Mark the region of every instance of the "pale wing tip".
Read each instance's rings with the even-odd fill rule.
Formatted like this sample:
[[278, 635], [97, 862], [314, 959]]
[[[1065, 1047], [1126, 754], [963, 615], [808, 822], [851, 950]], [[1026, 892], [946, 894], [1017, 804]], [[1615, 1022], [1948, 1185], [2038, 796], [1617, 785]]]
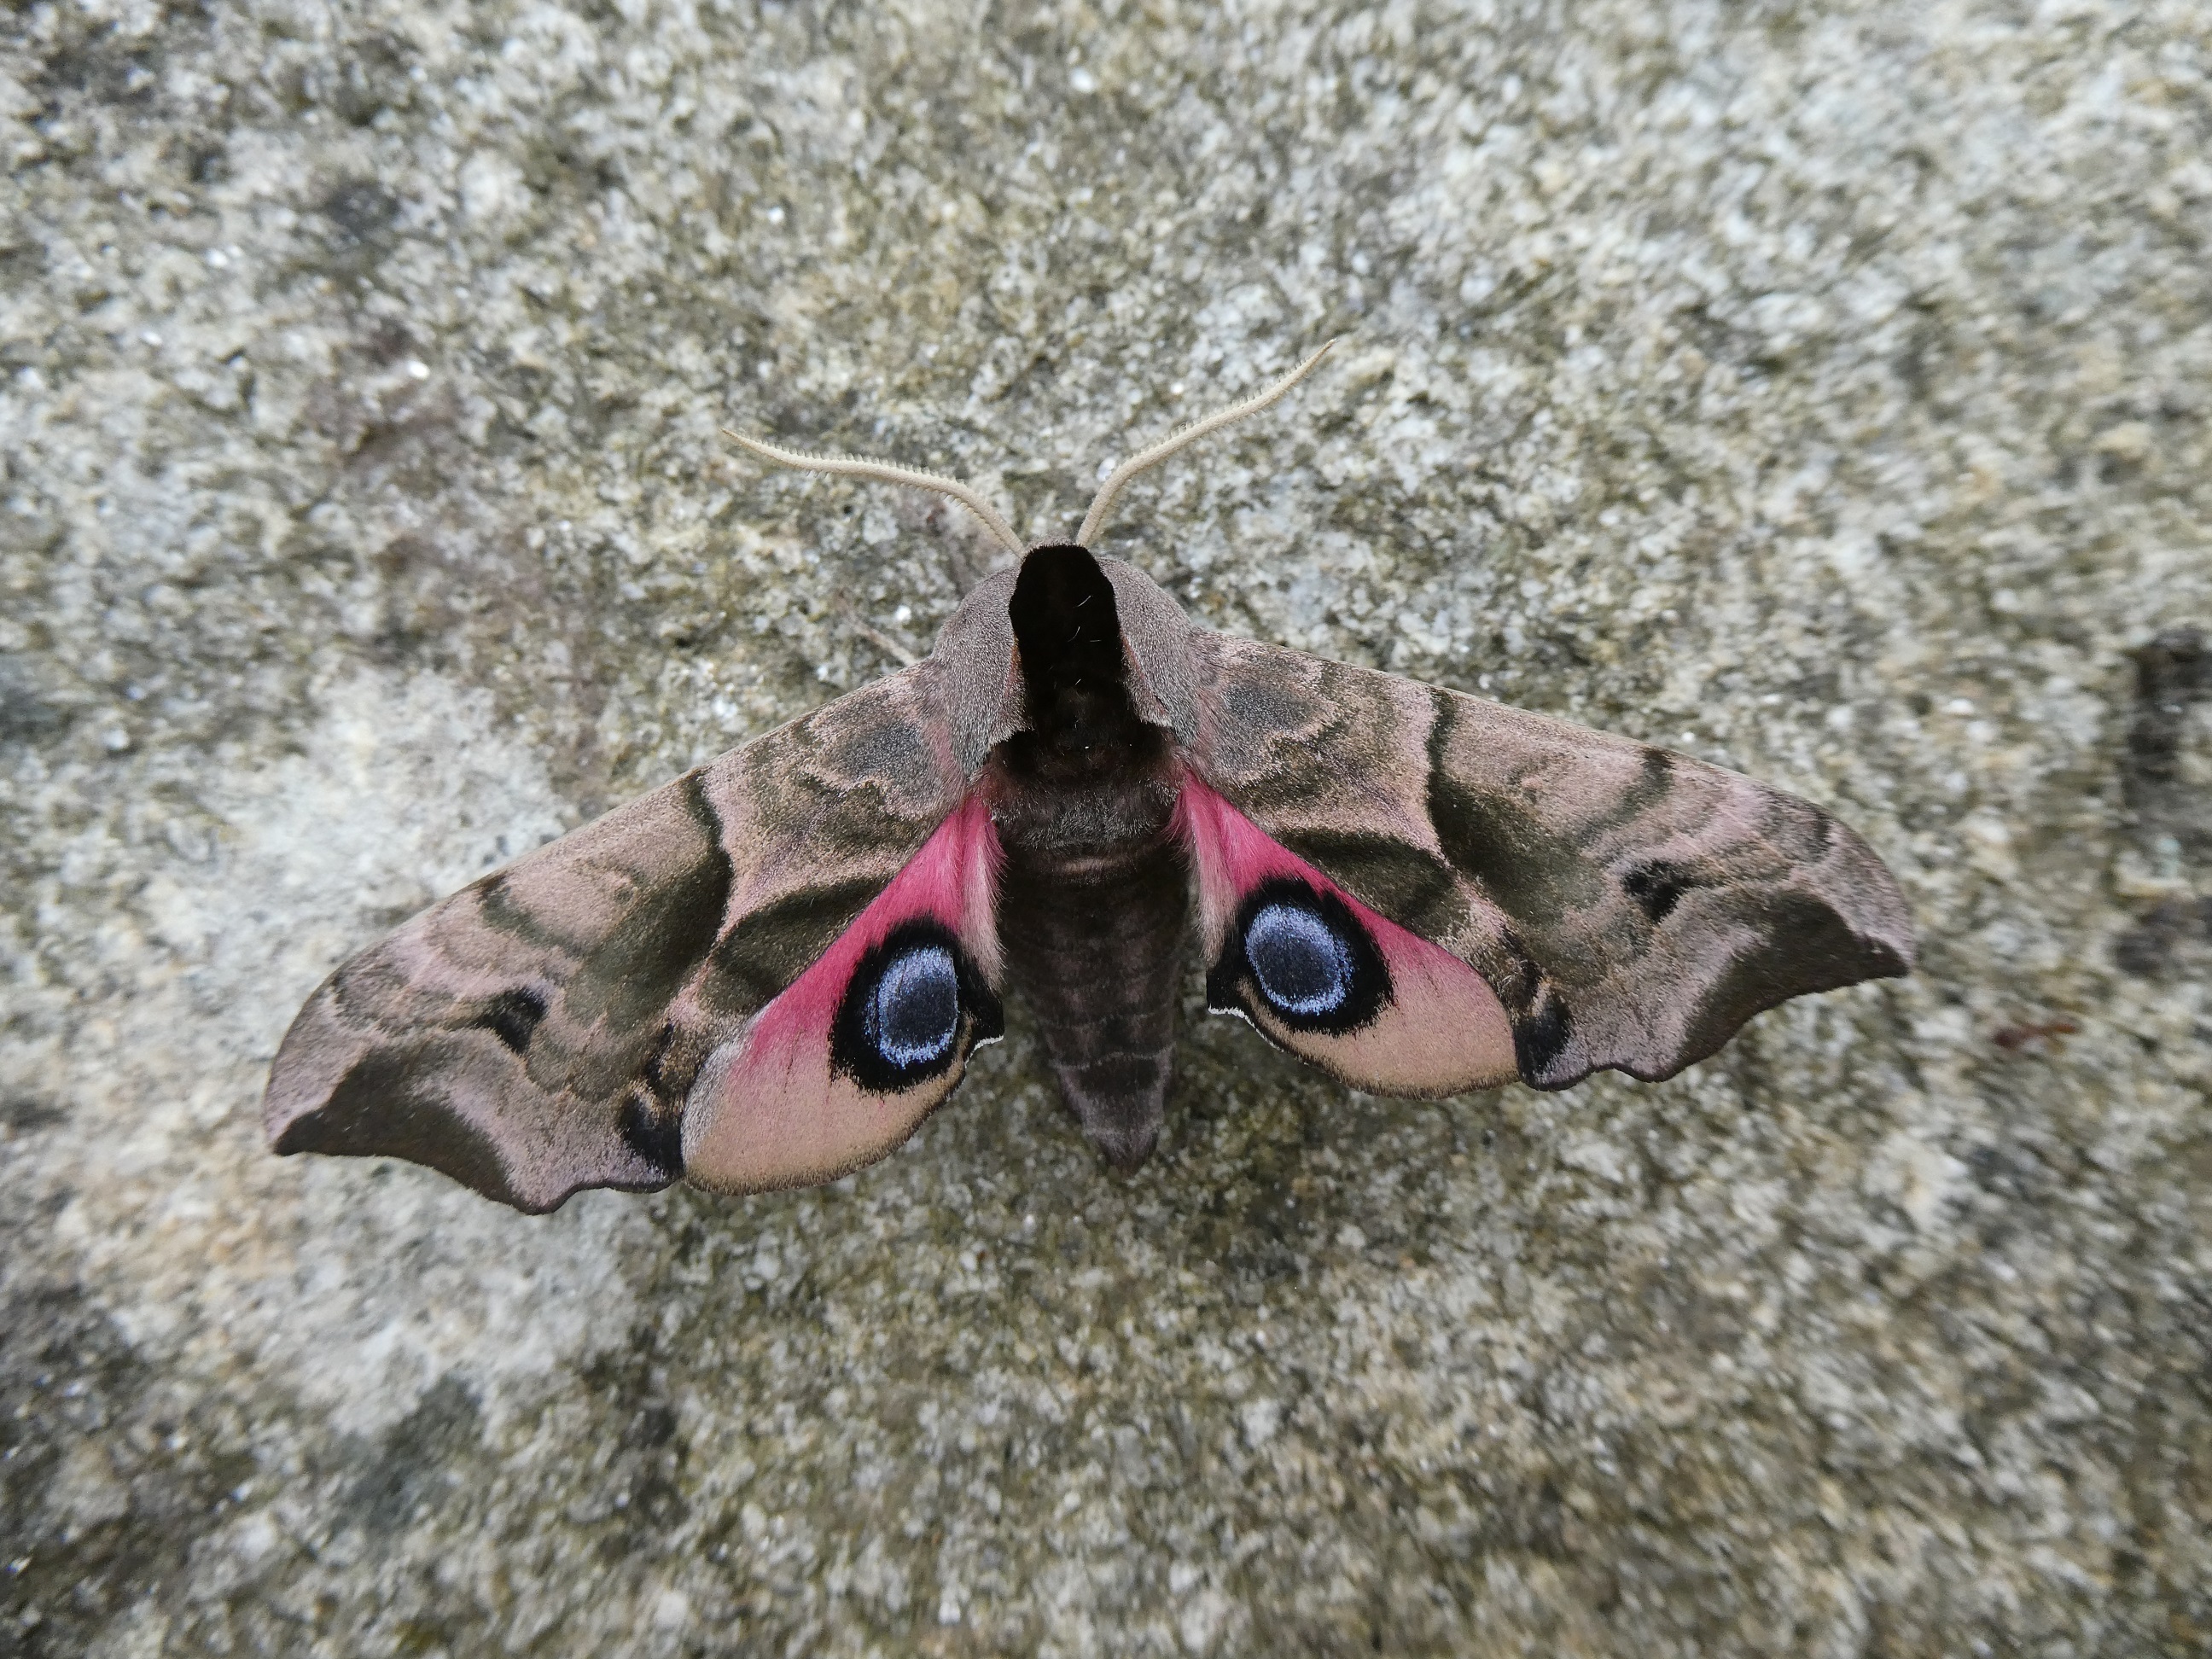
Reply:
[[1910, 909], [1893, 872], [1862, 836], [1838, 820], [1830, 819], [1836, 826], [1841, 854], [1841, 890], [1823, 895], [1855, 933], [1871, 949], [1881, 950], [1894, 959], [1894, 964], [1867, 974], [1865, 978], [1902, 977], [1917, 965], [1917, 942]]
[[1858, 977], [1870, 979], [1906, 976], [1917, 963], [1917, 940], [1902, 895], [1887, 871], [1877, 865], [1880, 879], [1853, 896], [1857, 902], [1831, 905], [1865, 949], [1868, 970]]
[[308, 1000], [292, 1020], [272, 1061], [261, 1105], [261, 1121], [264, 1139], [272, 1151], [283, 1157], [307, 1149], [291, 1141], [294, 1127], [326, 1104], [334, 1088], [358, 1056], [359, 1043], [348, 1044], [330, 1012], [330, 984], [326, 981]]
[[[280, 1046], [262, 1102], [262, 1126], [266, 1144], [277, 1157], [311, 1153], [344, 1157], [390, 1157], [434, 1170], [493, 1200], [532, 1215], [556, 1208], [578, 1189], [606, 1182], [594, 1171], [563, 1168], [558, 1160], [513, 1159], [486, 1129], [457, 1111], [436, 1090], [423, 1088], [405, 1045], [378, 1042], [339, 1018], [327, 983], [301, 1009]], [[665, 1182], [633, 1183], [642, 1189]]]

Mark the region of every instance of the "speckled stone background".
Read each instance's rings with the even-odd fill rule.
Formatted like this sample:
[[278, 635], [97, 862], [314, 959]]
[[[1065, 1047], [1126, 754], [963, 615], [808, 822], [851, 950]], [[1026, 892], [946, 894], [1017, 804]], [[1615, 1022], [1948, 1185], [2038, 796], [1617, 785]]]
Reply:
[[[2212, 9], [2156, 3], [1062, 4], [91, 3], [17, 6], [2, 21], [0, 889], [0, 1653], [2143, 1655], [2212, 1647]], [[1343, 333], [1340, 358], [1279, 410], [1134, 487], [1108, 538], [1210, 623], [1490, 694], [1723, 759], [1835, 807], [1892, 861], [1923, 930], [1920, 973], [1777, 1010], [1680, 1079], [1409, 1104], [1347, 1096], [1225, 1021], [1194, 1021], [1163, 1153], [1133, 1180], [1105, 1173], [1061, 1113], [1022, 1024], [908, 1150], [834, 1188], [745, 1200], [591, 1194], [532, 1220], [410, 1167], [265, 1155], [257, 1097], [290, 1012], [344, 953], [477, 872], [921, 650], [994, 550], [952, 507], [740, 464], [714, 436], [724, 422], [955, 470], [1007, 501], [1025, 534], [1066, 534], [1105, 462]]]

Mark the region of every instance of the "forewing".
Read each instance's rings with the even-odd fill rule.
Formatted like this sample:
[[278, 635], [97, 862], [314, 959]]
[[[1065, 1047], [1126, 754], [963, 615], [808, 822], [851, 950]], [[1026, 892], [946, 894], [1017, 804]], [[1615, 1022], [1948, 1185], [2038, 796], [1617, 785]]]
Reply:
[[927, 659], [735, 750], [446, 898], [342, 965], [307, 1002], [280, 1047], [264, 1104], [264, 1127], [276, 1151], [398, 1156], [432, 1166], [518, 1209], [544, 1211], [582, 1187], [659, 1188], [683, 1172], [681, 1113], [704, 1064], [833, 945], [957, 805], [966, 786], [944, 714], [940, 665]]
[[1200, 730], [1187, 753], [1197, 774], [1270, 837], [1376, 911], [1477, 969], [1510, 1018], [1519, 1074], [1536, 1087], [1561, 1088], [1604, 1066], [1662, 1079], [1718, 1048], [1752, 1014], [1795, 995], [1908, 971], [1913, 956], [1910, 921], [1893, 878], [1859, 836], [1812, 804], [1693, 758], [1437, 688], [1248, 641], [1196, 632]]

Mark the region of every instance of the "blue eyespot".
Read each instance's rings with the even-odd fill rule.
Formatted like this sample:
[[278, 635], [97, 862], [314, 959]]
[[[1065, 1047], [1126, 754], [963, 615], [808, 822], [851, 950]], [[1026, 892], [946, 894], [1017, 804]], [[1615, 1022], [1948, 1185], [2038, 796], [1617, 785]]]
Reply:
[[1258, 988], [1269, 1002], [1285, 1013], [1317, 1019], [1340, 1012], [1352, 995], [1357, 966], [1347, 944], [1313, 910], [1284, 902], [1267, 903], [1254, 915], [1244, 933], [1244, 951]]
[[921, 944], [884, 965], [866, 1004], [863, 1026], [871, 1045], [888, 1065], [902, 1070], [927, 1066], [948, 1055], [957, 1039], [960, 1005], [958, 969], [951, 951], [939, 943]]
[[1208, 1004], [1218, 1010], [1243, 1012], [1261, 1024], [1262, 1030], [1340, 1036], [1370, 1028], [1393, 1000], [1390, 971], [1369, 925], [1340, 894], [1293, 874], [1264, 879], [1247, 893], [1207, 979]]
[[957, 1067], [969, 1045], [1003, 1035], [1003, 1012], [996, 996], [965, 955], [952, 931], [932, 918], [915, 918], [895, 927], [855, 963], [830, 1024], [829, 1055], [832, 1070], [870, 1093], [900, 1094]]

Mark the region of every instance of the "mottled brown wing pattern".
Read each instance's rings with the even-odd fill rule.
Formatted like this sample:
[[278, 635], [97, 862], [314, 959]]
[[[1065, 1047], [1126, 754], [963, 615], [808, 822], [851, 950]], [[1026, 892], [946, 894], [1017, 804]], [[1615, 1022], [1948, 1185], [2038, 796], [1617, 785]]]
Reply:
[[811, 963], [885, 885], [961, 799], [966, 781], [943, 705], [943, 665], [927, 659], [734, 750], [445, 899], [339, 967], [307, 1002], [283, 1041], [264, 1103], [264, 1123], [276, 1151], [393, 1155], [429, 1165], [517, 1208], [543, 1212], [583, 1187], [660, 1188], [681, 1174], [680, 1109], [705, 1058]]
[[1750, 1016], [1792, 996], [1907, 971], [1914, 953], [1909, 919], [1893, 878], [1858, 836], [1811, 804], [1694, 758], [1440, 689], [1253, 641], [1194, 630], [1200, 728], [1188, 753], [1200, 776], [1264, 830], [1374, 908], [1473, 965], [1497, 993], [1512, 1020], [1519, 1070], [1530, 1085], [1556, 1090], [1607, 1066], [1656, 1080], [1713, 1052]]

